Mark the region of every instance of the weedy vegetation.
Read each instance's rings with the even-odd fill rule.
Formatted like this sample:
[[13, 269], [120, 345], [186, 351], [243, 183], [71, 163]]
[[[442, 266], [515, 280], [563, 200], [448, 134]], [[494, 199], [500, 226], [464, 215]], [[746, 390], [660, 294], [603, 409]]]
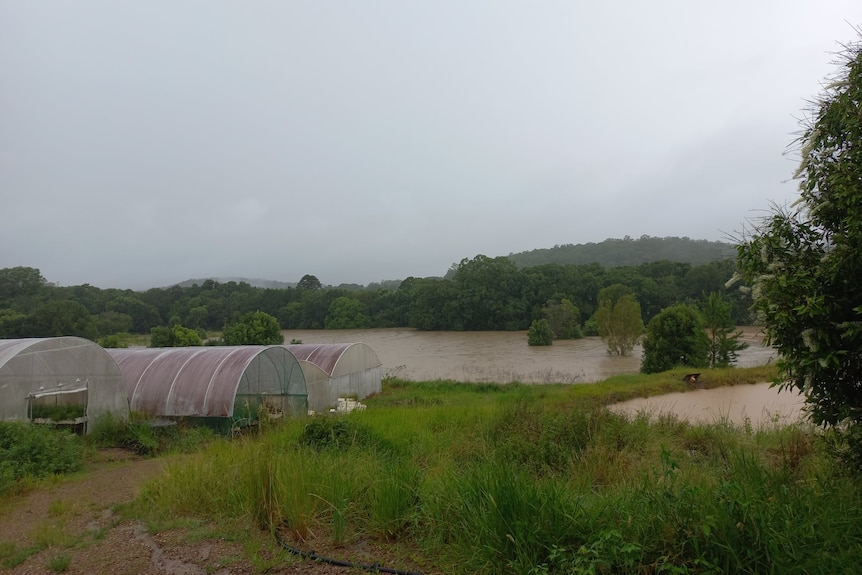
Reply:
[[[204, 450], [169, 464], [165, 475], [148, 486], [132, 512], [145, 517], [196, 517], [215, 522], [237, 522], [273, 532], [301, 549], [323, 543], [337, 550], [362, 542], [388, 545], [391, 557], [407, 558], [432, 572], [540, 575], [562, 573], [847, 573], [862, 563], [862, 501], [857, 478], [834, 461], [820, 432], [805, 424], [736, 427], [725, 421], [696, 426], [666, 415], [659, 417], [614, 415], [604, 405], [628, 397], [686, 389], [680, 373], [617, 377], [595, 385], [504, 385], [386, 380], [382, 394], [364, 400], [369, 409], [344, 416], [297, 419], [254, 436], [210, 443]], [[769, 368], [706, 370], [700, 380], [704, 386], [748, 383], [770, 379]]]
[[[389, 378], [380, 395], [362, 400], [369, 408], [346, 415], [299, 418], [231, 439], [220, 438], [202, 428], [152, 428], [135, 416], [129, 423], [104, 418], [86, 438], [40, 426], [0, 423], [0, 490], [14, 494], [47, 477], [75, 471], [94, 446], [123, 446], [141, 453], [185, 453], [167, 460], [165, 474], [149, 484], [135, 502], [118, 510], [123, 517], [143, 520], [151, 531], [178, 528], [209, 534], [215, 524], [222, 539], [254, 542], [247, 550], [262, 570], [287, 557], [262, 548], [261, 534], [271, 534], [293, 547], [348, 553], [358, 544], [387, 549], [385, 564], [400, 569], [399, 560], [426, 567], [426, 572], [538, 575], [580, 573], [852, 573], [862, 561], [862, 494], [853, 467], [840, 464], [841, 438], [803, 423], [735, 426], [724, 420], [696, 426], [668, 415], [619, 415], [607, 409], [609, 403], [634, 397], [688, 389], [681, 371], [658, 374], [614, 377], [602, 383], [577, 385], [469, 384], [447, 381], [413, 382]], [[62, 519], [74, 510], [56, 506], [30, 549], [0, 542], [0, 565], [12, 567], [46, 546], [61, 548], [75, 543], [62, 538]], [[698, 386], [741, 385], [772, 379], [774, 368], [704, 370]], [[47, 568], [58, 573], [69, 567], [58, 554]]]

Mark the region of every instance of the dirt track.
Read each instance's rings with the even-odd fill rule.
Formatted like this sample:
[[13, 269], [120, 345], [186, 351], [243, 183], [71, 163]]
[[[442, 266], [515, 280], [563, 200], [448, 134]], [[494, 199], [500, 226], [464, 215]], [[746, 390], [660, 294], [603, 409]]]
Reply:
[[17, 549], [48, 545], [11, 569], [0, 566], [0, 573], [22, 574], [55, 574], [50, 562], [60, 557], [69, 559], [65, 573], [74, 575], [105, 574], [168, 575], [232, 575], [262, 573], [327, 575], [355, 573], [360, 571], [305, 560], [283, 553], [275, 555], [264, 546], [257, 554], [256, 566], [249, 558], [248, 545], [267, 540], [266, 534], [250, 534], [248, 542], [226, 541], [213, 537], [200, 539], [181, 529], [151, 534], [139, 522], [123, 521], [114, 511], [116, 505], [133, 500], [147, 481], [162, 472], [165, 464], [163, 459], [143, 459], [121, 451], [108, 450], [100, 453], [99, 461], [88, 464], [84, 471], [53, 486], [31, 492], [14, 500], [0, 511], [0, 559], [12, 545]]

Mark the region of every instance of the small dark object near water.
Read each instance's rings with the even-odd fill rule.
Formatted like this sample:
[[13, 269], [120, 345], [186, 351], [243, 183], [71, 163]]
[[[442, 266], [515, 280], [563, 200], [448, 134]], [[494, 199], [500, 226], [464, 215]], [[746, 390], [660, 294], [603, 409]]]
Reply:
[[683, 378], [683, 380], [690, 384], [695, 384], [699, 381], [700, 373], [693, 373], [689, 374], [686, 374]]

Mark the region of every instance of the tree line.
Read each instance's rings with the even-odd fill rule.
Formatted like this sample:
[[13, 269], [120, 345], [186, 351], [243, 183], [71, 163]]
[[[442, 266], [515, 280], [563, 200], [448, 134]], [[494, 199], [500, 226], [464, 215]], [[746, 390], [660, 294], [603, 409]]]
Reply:
[[242, 316], [259, 310], [275, 317], [281, 329], [345, 329], [411, 327], [421, 330], [526, 330], [535, 319], [548, 317], [549, 310], [565, 301], [587, 334], [598, 333], [590, 321], [599, 307], [598, 293], [612, 285], [623, 285], [638, 299], [644, 324], [663, 309], [678, 302], [697, 305], [714, 292], [724, 292], [732, 306], [734, 323], [748, 324], [748, 296], [744, 289], [727, 290], [724, 285], [734, 274], [735, 260], [719, 260], [700, 265], [663, 261], [607, 268], [594, 264], [569, 265], [549, 264], [520, 268], [509, 258], [480, 256], [460, 261], [446, 278], [407, 278], [389, 288], [351, 289], [324, 287], [314, 275], [304, 275], [295, 286], [281, 289], [254, 287], [245, 282], [206, 280], [188, 287], [175, 286], [141, 291], [99, 288], [88, 284], [60, 287], [48, 282], [37, 268], [21, 267], [0, 269], [0, 337], [46, 337], [71, 334], [94, 340], [118, 333], [149, 334], [154, 327], [179, 325], [198, 331], [219, 331]]

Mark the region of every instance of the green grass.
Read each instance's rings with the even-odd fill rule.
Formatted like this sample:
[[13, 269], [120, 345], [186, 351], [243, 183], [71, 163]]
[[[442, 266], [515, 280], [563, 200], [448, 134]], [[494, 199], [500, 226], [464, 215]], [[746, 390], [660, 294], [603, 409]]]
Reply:
[[181, 422], [180, 424], [161, 427], [151, 427], [148, 416], [133, 413], [127, 422], [113, 416], [109, 413], [94, 422], [89, 434], [84, 438], [85, 443], [98, 447], [122, 447], [143, 455], [154, 455], [170, 453], [187, 453], [197, 451], [208, 442], [213, 440], [216, 434], [210, 428]]
[[[670, 417], [622, 416], [603, 408], [608, 401], [687, 389], [680, 372], [620, 377], [598, 384], [536, 386], [387, 381], [382, 394], [364, 400], [369, 409], [336, 418], [322, 417], [289, 421], [258, 436], [232, 442], [214, 441], [204, 450], [169, 465], [166, 475], [147, 486], [135, 510], [143, 517], [194, 517], [281, 532], [300, 547], [323, 538], [338, 546], [368, 540], [396, 548], [395, 556], [416, 555], [442, 572], [540, 574], [563, 573], [850, 573], [862, 562], [862, 495], [856, 478], [834, 463], [818, 430], [801, 425], [734, 426], [725, 421], [696, 426]], [[772, 378], [771, 369], [704, 370], [702, 386], [754, 383]]]
[[[170, 453], [165, 474], [147, 486], [137, 501], [118, 510], [123, 518], [143, 519], [151, 531], [186, 529], [190, 538], [248, 540], [250, 528], [255, 535], [246, 551], [259, 570], [271, 568], [277, 546], [265, 534], [277, 531], [302, 548], [324, 540], [335, 547], [369, 543], [393, 549], [389, 557], [412, 557], [440, 572], [538, 575], [562, 573], [852, 573], [862, 561], [862, 494], [857, 476], [835, 462], [840, 440], [804, 425], [733, 426], [725, 420], [696, 426], [669, 416], [622, 416], [604, 408], [609, 402], [688, 389], [681, 370], [662, 374], [621, 376], [596, 384], [544, 385], [385, 381], [382, 394], [363, 400], [369, 409], [338, 417], [323, 416], [290, 420], [261, 432], [226, 441], [200, 428], [176, 427], [157, 431], [134, 419], [130, 424], [106, 419], [86, 438], [34, 427], [0, 427], [0, 452], [19, 454], [0, 466], [0, 472], [14, 470], [17, 489], [48, 469], [52, 475], [70, 468], [60, 448], [85, 445], [122, 445], [151, 453]], [[49, 510], [50, 520], [32, 533], [37, 546], [26, 550], [0, 541], [0, 564], [12, 567], [46, 546], [61, 547], [78, 544], [62, 532], [62, 521], [76, 509], [57, 501]], [[702, 388], [769, 381], [775, 374], [772, 368], [704, 370], [699, 381]]]
[[68, 570], [71, 563], [71, 559], [68, 555], [61, 554], [57, 555], [52, 555], [47, 562], [47, 568], [56, 573], [62, 573]]

